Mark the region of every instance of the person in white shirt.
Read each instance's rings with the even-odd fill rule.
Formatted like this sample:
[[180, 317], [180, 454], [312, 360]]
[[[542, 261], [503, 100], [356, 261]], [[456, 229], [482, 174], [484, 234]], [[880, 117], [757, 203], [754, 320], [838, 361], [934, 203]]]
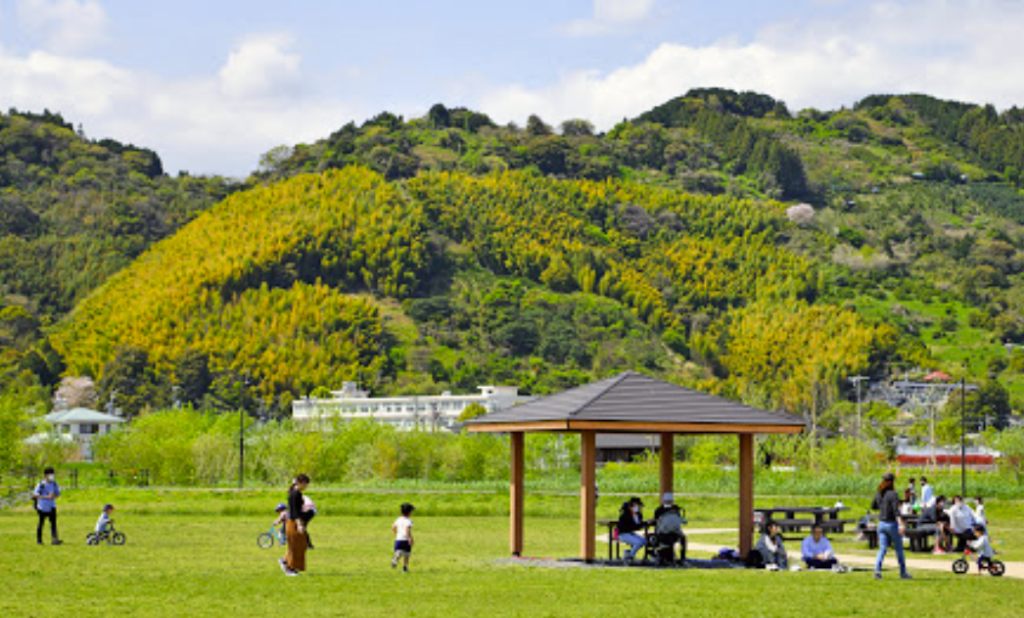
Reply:
[[976, 507], [974, 510], [974, 516], [975, 522], [986, 526], [988, 525], [984, 502], [982, 496], [977, 496], [975, 499], [976, 503]]
[[934, 506], [935, 500], [934, 490], [928, 483], [926, 477], [921, 477], [920, 482], [920, 504], [924, 507]]
[[404, 559], [403, 566], [403, 572], [409, 572], [409, 562], [412, 549], [414, 543], [412, 530], [413, 526], [411, 515], [416, 508], [409, 503], [403, 503], [400, 507], [401, 516], [395, 521], [391, 529], [395, 533], [394, 554], [391, 564], [392, 568], [396, 567], [400, 558]]
[[801, 546], [802, 559], [809, 569], [830, 569], [838, 571], [839, 564], [835, 556], [831, 543], [824, 535], [822, 526], [816, 524], [812, 529], [812, 534], [804, 539]]
[[957, 538], [956, 552], [964, 552], [967, 542], [974, 539], [973, 529], [974, 523], [973, 513], [969, 507], [963, 502], [963, 498], [958, 495], [953, 498], [953, 505], [947, 512], [950, 519], [950, 526], [952, 534]]
[[975, 538], [967, 543], [970, 547], [977, 555], [977, 560], [980, 576], [983, 562], [990, 562], [995, 555], [995, 551], [991, 544], [984, 525], [980, 524], [975, 524], [972, 531]]

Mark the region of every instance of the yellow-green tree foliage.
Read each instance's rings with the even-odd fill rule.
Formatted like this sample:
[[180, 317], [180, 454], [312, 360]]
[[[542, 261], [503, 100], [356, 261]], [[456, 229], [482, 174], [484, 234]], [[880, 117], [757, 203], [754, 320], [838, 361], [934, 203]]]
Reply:
[[877, 358], [891, 352], [896, 343], [896, 333], [891, 327], [870, 325], [855, 313], [829, 305], [810, 305], [801, 300], [761, 301], [731, 312], [724, 323], [713, 328], [708, 337], [721, 336], [725, 341], [725, 352], [720, 359], [729, 376], [728, 380], [740, 393], [752, 388], [774, 395], [774, 404], [792, 411], [806, 411], [815, 403], [814, 398], [833, 395], [838, 382], [847, 376], [866, 371]]
[[257, 377], [264, 394], [336, 383], [362, 369], [376, 370], [383, 361], [380, 352], [381, 321], [377, 310], [367, 301], [344, 296], [339, 290], [370, 290], [401, 298], [410, 293], [425, 262], [423, 219], [420, 210], [376, 174], [358, 167], [319, 175], [303, 175], [275, 185], [235, 194], [156, 246], [80, 304], [51, 338], [73, 372], [98, 376], [119, 345], [145, 349], [159, 370], [168, 370], [188, 347], [209, 352], [214, 370], [233, 368]]
[[[655, 328], [673, 326], [679, 314], [699, 310], [721, 310], [761, 297], [806, 297], [815, 293], [816, 273], [809, 261], [774, 245], [774, 233], [786, 225], [781, 206], [776, 202], [759, 203], [727, 197], [702, 196], [621, 182], [555, 181], [513, 171], [478, 179], [448, 173], [423, 175], [409, 182], [409, 191], [444, 232], [473, 249], [481, 263], [498, 272], [529, 278], [561, 291], [589, 291], [621, 300]], [[627, 207], [641, 207], [649, 219], [649, 228], [641, 235], [620, 220]]]
[[[482, 266], [496, 273], [528, 279], [559, 292], [588, 291], [622, 303], [657, 332], [672, 329], [677, 343], [689, 334], [691, 350], [730, 377], [724, 388], [754, 391], [793, 410], [807, 404], [807, 393], [823, 383], [835, 383], [851, 371], [862, 371], [892, 349], [894, 335], [836, 307], [815, 305], [819, 275], [811, 262], [779, 245], [780, 234], [788, 225], [781, 204], [692, 194], [623, 182], [558, 181], [521, 172], [508, 172], [480, 178], [433, 172], [399, 183], [386, 183], [379, 175], [359, 167], [300, 177], [233, 196], [151, 250], [84, 302], [54, 336], [54, 343], [74, 372], [97, 375], [119, 345], [145, 349], [159, 370], [169, 370], [187, 349], [207, 352], [214, 370], [228, 369], [256, 376], [263, 395], [305, 391], [382, 368], [385, 356], [380, 315], [371, 303], [344, 294], [369, 290], [398, 299], [410, 295], [430, 274], [426, 237], [428, 231], [467, 247]], [[702, 314], [710, 329], [691, 332], [691, 317]]]

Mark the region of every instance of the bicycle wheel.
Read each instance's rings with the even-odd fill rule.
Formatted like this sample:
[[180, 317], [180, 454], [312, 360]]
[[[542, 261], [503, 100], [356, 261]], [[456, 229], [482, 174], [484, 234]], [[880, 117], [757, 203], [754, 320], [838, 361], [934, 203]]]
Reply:
[[957, 574], [965, 574], [969, 569], [969, 565], [966, 559], [960, 558], [953, 562], [952, 567], [953, 572]]
[[86, 535], [86, 541], [87, 545], [97, 545], [99, 541], [96, 532], [91, 532]]
[[258, 536], [257, 541], [258, 546], [263, 549], [268, 549], [273, 547], [275, 543], [275, 539], [273, 537], [270, 533], [263, 533]]
[[1005, 572], [1005, 567], [1004, 563], [998, 560], [992, 560], [989, 568], [989, 572], [992, 576], [1001, 577]]
[[110, 538], [110, 543], [117, 545], [124, 545], [126, 538], [124, 534], [120, 532], [114, 532]]

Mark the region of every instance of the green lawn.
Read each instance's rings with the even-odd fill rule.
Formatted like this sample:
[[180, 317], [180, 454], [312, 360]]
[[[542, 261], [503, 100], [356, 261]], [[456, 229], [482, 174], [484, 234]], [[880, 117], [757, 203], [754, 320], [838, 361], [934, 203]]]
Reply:
[[[918, 572], [914, 581], [874, 581], [866, 571], [847, 574], [684, 570], [531, 568], [501, 564], [507, 553], [507, 498], [499, 494], [419, 494], [310, 491], [322, 513], [310, 528], [317, 548], [309, 554], [308, 575], [285, 579], [275, 562], [282, 550], [259, 550], [254, 537], [267, 527], [282, 491], [90, 490], [68, 493], [60, 504], [60, 521], [65, 547], [35, 546], [34, 515], [27, 507], [0, 513], [3, 582], [7, 591], [0, 600], [0, 616], [332, 616], [594, 616], [614, 613], [727, 616], [845, 615], [894, 616], [911, 612], [913, 616], [965, 615], [983, 611], [988, 616], [1019, 615], [1019, 595], [1024, 594], [1024, 580], [958, 577], [946, 572]], [[578, 550], [577, 499], [571, 496], [532, 496], [527, 500], [526, 553], [533, 556], [573, 556]], [[413, 572], [407, 575], [389, 569], [391, 526], [398, 502], [409, 499], [418, 505]], [[82, 540], [107, 499], [118, 505], [117, 527], [129, 536], [125, 547], [87, 547]], [[729, 526], [734, 521], [735, 501], [727, 498], [685, 497], [689, 513], [696, 527]], [[1019, 503], [992, 504], [989, 511], [1004, 520], [1000, 530], [1019, 547], [1024, 520]], [[602, 498], [600, 517], [611, 516], [617, 497]], [[764, 498], [765, 504], [791, 499]]]

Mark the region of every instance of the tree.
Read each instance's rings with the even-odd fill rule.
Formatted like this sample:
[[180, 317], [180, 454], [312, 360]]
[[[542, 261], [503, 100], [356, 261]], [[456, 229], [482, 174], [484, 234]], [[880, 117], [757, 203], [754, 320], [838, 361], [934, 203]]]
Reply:
[[259, 160], [259, 171], [273, 175], [280, 173], [287, 162], [293, 153], [292, 148], [286, 145], [281, 145], [271, 149], [262, 155]]
[[203, 351], [191, 349], [185, 352], [178, 362], [176, 370], [176, 383], [179, 389], [177, 395], [182, 404], [189, 404], [198, 407], [209, 390], [213, 380], [212, 374], [209, 367], [209, 358]]
[[114, 403], [128, 418], [134, 417], [144, 410], [161, 408], [167, 406], [166, 393], [150, 365], [147, 352], [138, 348], [126, 346], [119, 348], [114, 358], [104, 366], [99, 386], [100, 401], [108, 401], [112, 394]]
[[451, 124], [451, 118], [448, 110], [442, 103], [437, 103], [431, 107], [428, 113], [428, 119], [435, 130], [449, 127]]
[[527, 134], [534, 136], [547, 136], [552, 135], [552, 128], [543, 121], [540, 117], [535, 114], [531, 114], [528, 118], [526, 129]]
[[85, 377], [65, 377], [54, 393], [53, 399], [56, 409], [58, 402], [68, 409], [79, 407], [86, 408], [92, 408], [97, 402], [96, 388], [93, 379], [85, 375]]
[[592, 123], [586, 120], [580, 119], [571, 119], [564, 121], [561, 125], [561, 131], [562, 135], [567, 137], [592, 136], [594, 133], [594, 127]]
[[487, 413], [486, 408], [480, 404], [476, 403], [472, 403], [464, 409], [458, 418], [458, 422], [463, 423], [483, 415]]
[[1000, 467], [1013, 473], [1018, 485], [1024, 484], [1024, 427], [1015, 427], [998, 432], [988, 432], [986, 440], [991, 447], [1000, 452], [1001, 456], [998, 460]]

